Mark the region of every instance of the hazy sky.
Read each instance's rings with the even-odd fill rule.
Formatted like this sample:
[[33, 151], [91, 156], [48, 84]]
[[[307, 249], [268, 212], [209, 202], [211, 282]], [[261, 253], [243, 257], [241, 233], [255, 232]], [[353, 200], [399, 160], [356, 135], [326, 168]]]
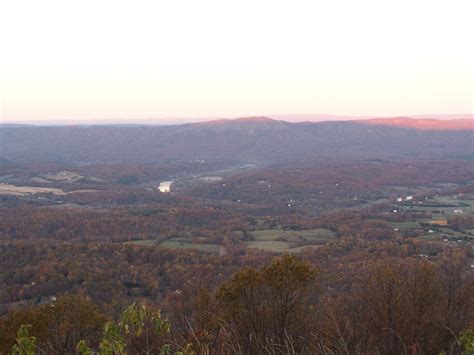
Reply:
[[226, 117], [284, 113], [318, 113], [356, 115], [389, 115], [439, 113], [471, 113], [473, 102], [473, 0], [347, 1], [208, 0], [124, 1], [11, 0], [1, 2], [0, 9], [0, 71], [1, 116], [2, 121], [167, 117], [214, 116]]

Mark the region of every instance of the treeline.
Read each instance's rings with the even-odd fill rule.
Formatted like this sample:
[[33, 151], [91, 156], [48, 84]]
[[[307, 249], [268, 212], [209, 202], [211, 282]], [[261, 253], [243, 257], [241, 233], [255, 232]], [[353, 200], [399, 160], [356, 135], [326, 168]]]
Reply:
[[241, 213], [213, 207], [189, 205], [166, 205], [157, 204], [138, 207], [100, 209], [96, 208], [36, 208], [25, 206], [14, 208], [0, 208], [0, 240], [37, 239], [43, 238], [60, 240], [93, 241], [114, 241], [119, 242], [132, 240], [149, 239], [159, 240], [177, 237], [209, 236], [219, 232], [245, 229], [247, 216]]
[[116, 314], [105, 314], [88, 297], [79, 295], [63, 296], [39, 306], [11, 311], [0, 319], [0, 353], [7, 353], [22, 346], [35, 348], [37, 353], [54, 354], [76, 353], [125, 354], [174, 354], [363, 354], [437, 354], [443, 352], [450, 354], [472, 354], [474, 344], [474, 276], [463, 254], [452, 254], [435, 263], [421, 258], [400, 258], [389, 256], [354, 265], [349, 269], [331, 273], [295, 256], [286, 254], [260, 267], [244, 267], [215, 287], [207, 287], [193, 279], [188, 279], [180, 289], [170, 290], [160, 301], [135, 303]]
[[[116, 308], [141, 297], [156, 301], [169, 289], [179, 288], [189, 280], [196, 279], [211, 285], [221, 281], [238, 267], [232, 257], [221, 259], [217, 255], [188, 251], [181, 251], [152, 247], [141, 247], [127, 244], [62, 242], [47, 240], [9, 242], [0, 244], [0, 314], [2, 310], [2, 302], [6, 308], [17, 305], [41, 303], [43, 299], [64, 293], [84, 293], [112, 313]], [[241, 263], [252, 262], [250, 258], [241, 258]], [[262, 258], [257, 259], [261, 262]]]

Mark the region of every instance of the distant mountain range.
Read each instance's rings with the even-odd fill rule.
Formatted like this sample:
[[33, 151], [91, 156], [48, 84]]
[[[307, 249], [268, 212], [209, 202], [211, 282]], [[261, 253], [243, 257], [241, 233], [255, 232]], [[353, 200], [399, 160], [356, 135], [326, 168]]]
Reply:
[[441, 120], [430, 118], [420, 118], [416, 119], [404, 117], [396, 117], [394, 118], [379, 118], [357, 121], [357, 122], [371, 125], [388, 126], [408, 128], [423, 130], [474, 130], [474, 119], [461, 119]]
[[433, 119], [392, 118], [344, 121], [291, 123], [266, 117], [250, 117], [232, 120], [217, 120], [198, 123], [166, 126], [142, 126], [138, 125], [124, 126], [0, 126], [0, 161], [52, 161], [76, 163], [118, 162], [123, 163], [146, 163], [178, 161], [192, 162], [199, 161], [221, 161], [255, 163], [275, 163], [323, 157], [345, 157], [354, 158], [375, 157], [474, 158], [474, 120], [455, 120], [445, 121]]
[[[97, 119], [73, 119], [51, 120], [12, 122], [5, 120], [0, 122], [0, 126], [11, 125], [9, 126], [26, 125], [47, 126], [70, 125], [103, 125], [126, 126], [149, 125], [177, 125], [189, 123], [197, 123], [209, 121], [236, 119], [235, 117], [162, 117], [151, 117], [147, 118], [135, 118], [125, 119], [121, 118]], [[379, 118], [387, 119], [393, 117], [371, 116], [339, 115], [331, 114], [276, 114], [262, 116], [272, 119], [295, 123], [308, 122], [345, 121], [365, 120]], [[445, 120], [474, 119], [474, 115], [470, 114], [434, 114], [430, 115], [408, 115], [402, 117], [408, 117], [414, 119], [428, 119]]]
[[[319, 114], [288, 114], [286, 115], [280, 114], [276, 115], [269, 115], [268, 117], [279, 120], [282, 120], [290, 122], [314, 122], [331, 121], [364, 120], [378, 118], [386, 119], [390, 119], [391, 117], [364, 116], [337, 115]], [[427, 119], [445, 120], [474, 119], [474, 115], [470, 114], [449, 114], [451, 115], [443, 114], [429, 114], [425, 115], [414, 115], [402, 116], [407, 117], [414, 119]]]

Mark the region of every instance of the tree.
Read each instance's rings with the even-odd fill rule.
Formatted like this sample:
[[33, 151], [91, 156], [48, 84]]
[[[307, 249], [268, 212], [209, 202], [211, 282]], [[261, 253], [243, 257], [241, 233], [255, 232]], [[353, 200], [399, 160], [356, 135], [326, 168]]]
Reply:
[[465, 355], [474, 355], [474, 329], [470, 328], [472, 329], [467, 329], [462, 332], [461, 333], [458, 342], [461, 348], [462, 353], [460, 354]]
[[[132, 303], [123, 313], [120, 322], [117, 324], [113, 322], [107, 322], [104, 327], [103, 336], [97, 353], [100, 355], [122, 355], [130, 353], [135, 354], [171, 354], [171, 346], [164, 340], [164, 336], [170, 333], [170, 323], [162, 317], [160, 310], [148, 307], [143, 304]], [[75, 349], [83, 355], [89, 355], [95, 352], [87, 346], [85, 340], [80, 340]], [[175, 354], [191, 355], [194, 354], [190, 346], [185, 346], [182, 351]]]
[[21, 325], [17, 333], [16, 344], [12, 348], [12, 355], [34, 355], [37, 349], [36, 344], [36, 339], [34, 336], [30, 336], [29, 331], [32, 325]]
[[0, 321], [0, 353], [6, 353], [10, 348], [15, 339], [14, 332], [18, 329], [25, 331], [23, 328], [25, 324], [29, 325], [27, 329], [30, 335], [34, 337], [37, 346], [47, 353], [57, 354], [62, 353], [73, 353], [75, 349], [77, 342], [82, 339], [88, 339], [91, 344], [95, 345], [99, 343], [101, 329], [106, 320], [106, 318], [89, 299], [82, 296], [63, 296], [57, 298], [55, 301], [49, 300], [48, 303], [35, 307], [30, 307], [12, 312]]
[[143, 304], [139, 304], [133, 303], [124, 311], [119, 325], [129, 340], [129, 344], [130, 348], [135, 348], [136, 350], [146, 354], [150, 354], [161, 346], [156, 344], [159, 337], [170, 333], [170, 323], [162, 317], [160, 310], [147, 307]]
[[260, 270], [252, 268], [246, 268], [236, 273], [231, 280], [220, 287], [216, 296], [221, 308], [230, 347], [234, 349], [240, 349], [247, 353], [262, 353], [267, 347], [279, 352], [286, 352], [290, 350], [301, 351], [309, 340], [307, 332], [309, 328], [308, 317], [312, 312], [315, 301], [314, 295], [315, 287], [311, 287], [316, 275], [315, 270], [307, 263], [290, 254], [285, 254], [281, 257], [274, 259], [271, 264]]

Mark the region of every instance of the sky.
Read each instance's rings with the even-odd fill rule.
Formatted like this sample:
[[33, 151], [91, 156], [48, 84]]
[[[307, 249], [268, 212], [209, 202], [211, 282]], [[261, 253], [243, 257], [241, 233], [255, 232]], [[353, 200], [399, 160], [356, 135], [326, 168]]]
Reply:
[[16, 0], [0, 2], [0, 121], [8, 122], [72, 120], [219, 117], [280, 114], [331, 114], [373, 116], [388, 116], [424, 114], [471, 114], [473, 110], [473, 4], [472, 0], [322, 1], [211, 0], [121, 1]]

